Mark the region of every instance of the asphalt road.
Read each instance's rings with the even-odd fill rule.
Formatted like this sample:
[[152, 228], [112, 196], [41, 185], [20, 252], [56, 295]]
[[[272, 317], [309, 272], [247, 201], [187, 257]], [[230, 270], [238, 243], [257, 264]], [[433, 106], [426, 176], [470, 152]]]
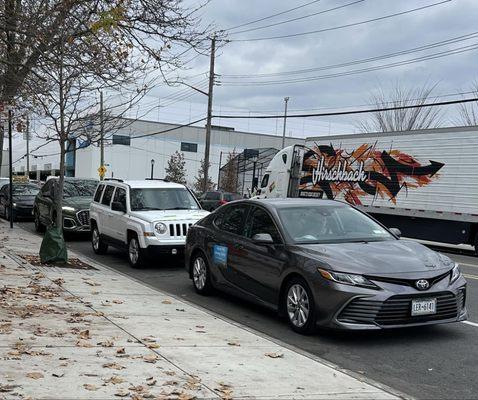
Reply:
[[[69, 247], [73, 250], [166, 292], [183, 298], [235, 321], [320, 357], [348, 370], [356, 372], [414, 397], [424, 399], [478, 399], [478, 258], [470, 255], [449, 253], [449, 257], [460, 263], [468, 282], [467, 303], [470, 324], [461, 323], [378, 332], [353, 333], [344, 333], [329, 331], [320, 332], [313, 336], [301, 336], [291, 331], [285, 321], [279, 319], [274, 313], [230, 296], [221, 294], [210, 297], [204, 297], [196, 294], [182, 264], [177, 260], [169, 259], [153, 267], [140, 270], [135, 270], [129, 267], [125, 254], [112, 248], [106, 255], [97, 256], [93, 252], [88, 238], [79, 238], [68, 241]], [[34, 233], [33, 223], [22, 223], [18, 225], [29, 231]]]

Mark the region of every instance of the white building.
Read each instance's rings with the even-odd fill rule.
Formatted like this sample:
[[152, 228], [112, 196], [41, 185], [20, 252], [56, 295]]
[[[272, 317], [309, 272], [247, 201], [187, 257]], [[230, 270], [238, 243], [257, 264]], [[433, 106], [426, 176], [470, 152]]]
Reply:
[[[165, 175], [165, 169], [170, 156], [176, 151], [182, 152], [186, 161], [187, 181], [191, 186], [194, 182], [200, 167], [200, 162], [204, 158], [205, 140], [205, 127], [188, 126], [150, 121], [138, 120], [131, 120], [131, 122], [111, 133], [105, 130], [104, 161], [107, 169], [106, 176], [124, 179], [143, 179], [151, 175], [151, 160], [154, 160], [154, 177], [162, 179]], [[212, 180], [217, 183], [220, 163], [225, 165], [228, 154], [233, 152], [240, 153], [245, 149], [274, 148], [278, 150], [282, 148], [282, 136], [235, 131], [233, 128], [214, 126], [211, 133], [210, 170], [209, 174]], [[98, 178], [98, 169], [100, 165], [100, 149], [98, 144], [87, 145], [78, 141], [74, 149], [66, 154], [67, 175], [84, 178]], [[36, 174], [44, 179], [49, 174], [58, 173], [59, 165], [58, 156], [32, 160], [31, 175]], [[306, 143], [304, 138], [286, 137], [285, 146], [298, 143]], [[15, 171], [22, 171], [23, 161], [16, 165]]]

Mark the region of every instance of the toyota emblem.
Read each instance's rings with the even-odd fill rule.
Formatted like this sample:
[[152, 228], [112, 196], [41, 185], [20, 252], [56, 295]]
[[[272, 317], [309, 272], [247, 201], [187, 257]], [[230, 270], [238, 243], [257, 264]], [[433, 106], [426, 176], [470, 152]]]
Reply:
[[415, 285], [418, 290], [424, 290], [428, 289], [430, 285], [428, 281], [424, 279], [420, 279], [415, 282]]

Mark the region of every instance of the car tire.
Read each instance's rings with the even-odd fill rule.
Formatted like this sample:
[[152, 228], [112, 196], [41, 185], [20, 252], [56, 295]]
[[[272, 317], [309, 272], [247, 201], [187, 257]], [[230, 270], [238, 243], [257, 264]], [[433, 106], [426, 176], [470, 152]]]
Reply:
[[40, 233], [45, 231], [45, 225], [42, 224], [40, 220], [40, 216], [37, 210], [34, 210], [34, 219], [35, 231]]
[[299, 276], [289, 281], [284, 292], [283, 307], [284, 305], [284, 312], [291, 328], [296, 332], [302, 334], [312, 334], [315, 330], [316, 315], [314, 298], [309, 286], [305, 280]]
[[106, 253], [108, 249], [108, 245], [102, 239], [98, 229], [97, 226], [94, 226], [91, 233], [91, 239], [92, 247], [94, 252], [99, 255], [104, 254]]
[[138, 238], [136, 234], [132, 234], [129, 238], [128, 243], [128, 259], [131, 267], [136, 268], [140, 268], [144, 267], [146, 259], [146, 255], [145, 250], [141, 248], [139, 242]]
[[208, 295], [212, 293], [213, 289], [211, 284], [210, 269], [207, 260], [205, 256], [202, 252], [198, 252], [192, 257], [191, 267], [191, 271], [193, 283], [195, 290], [198, 294], [204, 295]]

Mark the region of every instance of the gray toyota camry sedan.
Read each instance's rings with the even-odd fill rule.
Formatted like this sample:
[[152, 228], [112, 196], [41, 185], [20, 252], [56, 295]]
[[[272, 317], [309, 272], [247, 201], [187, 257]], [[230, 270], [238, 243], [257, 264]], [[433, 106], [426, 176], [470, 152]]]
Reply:
[[388, 229], [367, 215], [345, 203], [327, 200], [307, 199], [263, 199], [238, 201], [223, 206], [194, 225], [188, 232], [185, 251], [187, 268], [197, 293], [207, 295], [217, 288], [274, 309], [287, 318], [292, 329], [300, 333], [309, 333], [317, 326], [345, 329], [378, 329], [462, 321], [468, 317], [465, 305], [466, 282], [457, 265], [451, 259], [416, 242], [399, 238], [399, 230]]

